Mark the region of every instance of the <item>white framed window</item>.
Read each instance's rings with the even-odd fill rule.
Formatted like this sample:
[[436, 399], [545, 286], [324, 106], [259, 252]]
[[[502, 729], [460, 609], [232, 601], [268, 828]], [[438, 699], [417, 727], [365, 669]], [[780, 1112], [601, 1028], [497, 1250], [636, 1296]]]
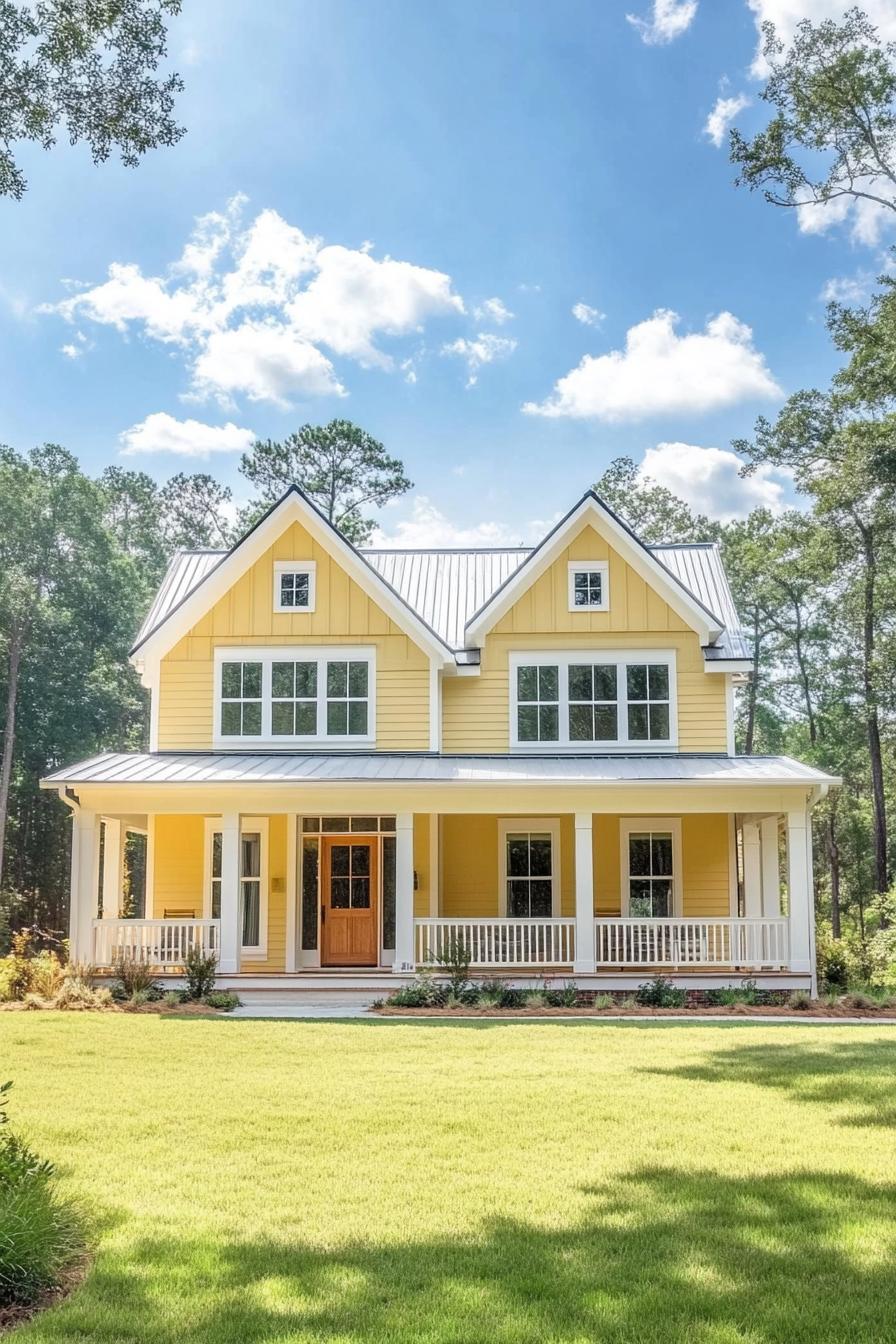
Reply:
[[669, 918], [681, 916], [682, 907], [681, 819], [648, 817], [644, 818], [624, 818], [620, 819], [621, 912], [623, 917], [640, 918]]
[[316, 563], [312, 561], [299, 562], [288, 560], [274, 561], [274, 586], [273, 595], [274, 611], [291, 613], [300, 612], [311, 612], [315, 611]]
[[549, 918], [560, 914], [560, 826], [557, 818], [510, 818], [499, 820], [499, 910], [501, 915], [512, 918]]
[[300, 745], [356, 746], [375, 744], [375, 649], [371, 647], [339, 646], [313, 648], [294, 646], [287, 648], [219, 648], [215, 649], [214, 745], [249, 747]]
[[675, 651], [608, 651], [581, 650], [566, 652], [513, 652], [509, 658], [510, 694], [510, 746], [518, 751], [585, 750], [670, 751], [677, 746], [676, 666]]
[[569, 610], [574, 612], [609, 611], [609, 565], [607, 561], [570, 561], [568, 567], [568, 582]]
[[[242, 952], [247, 956], [265, 957], [267, 952], [268, 898], [268, 819], [264, 817], [242, 817], [239, 841], [239, 919]], [[203, 904], [204, 917], [220, 919], [222, 884], [222, 833], [214, 818], [206, 818], [205, 827], [204, 897]]]

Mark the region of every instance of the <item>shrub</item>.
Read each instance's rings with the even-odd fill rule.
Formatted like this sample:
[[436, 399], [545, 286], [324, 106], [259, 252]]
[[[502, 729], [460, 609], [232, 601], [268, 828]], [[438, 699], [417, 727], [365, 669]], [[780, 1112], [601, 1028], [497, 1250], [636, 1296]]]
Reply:
[[504, 983], [496, 978], [481, 981], [478, 988], [479, 1005], [486, 1007], [498, 1007], [502, 1006], [505, 989]]
[[[80, 1220], [72, 1207], [58, 1196], [54, 1187], [54, 1168], [51, 1164], [38, 1158], [20, 1139], [4, 1130], [0, 1137], [0, 1308], [29, 1305], [58, 1285], [64, 1272], [79, 1253], [82, 1243]], [[6, 1082], [0, 1088], [0, 1128], [8, 1123], [6, 1105], [11, 1084]]]
[[469, 948], [464, 940], [452, 935], [435, 959], [447, 976], [451, 995], [456, 999], [461, 1000], [464, 993], [470, 986], [469, 974], [471, 959]]
[[768, 1001], [765, 993], [757, 988], [754, 981], [745, 981], [739, 986], [729, 986], [705, 991], [704, 997], [707, 1004], [714, 1006], [756, 1005]]
[[49, 998], [56, 993], [62, 983], [64, 968], [57, 955], [50, 951], [35, 951], [33, 935], [29, 929], [11, 935], [12, 948], [9, 955], [0, 960], [0, 1000], [24, 1000], [30, 993]]
[[202, 1001], [214, 991], [218, 958], [213, 952], [206, 953], [200, 942], [193, 942], [190, 946], [184, 960], [184, 971], [187, 984], [187, 992], [189, 999]]
[[880, 1000], [870, 994], [857, 991], [853, 991], [842, 996], [838, 1001], [841, 1006], [848, 1009], [858, 1011], [874, 1011], [880, 1006]]
[[185, 999], [185, 991], [173, 990], [164, 993], [162, 1000], [166, 1007], [173, 1008], [181, 1006]]
[[676, 987], [670, 979], [662, 976], [656, 976], [650, 981], [644, 983], [638, 987], [635, 996], [635, 1001], [641, 1006], [664, 1008], [676, 1008], [684, 1006], [686, 999], [686, 992], [682, 989]]
[[797, 989], [790, 994], [786, 1004], [792, 1009], [802, 1011], [808, 1010], [812, 1005], [812, 998], [808, 991]]
[[820, 943], [818, 954], [818, 969], [819, 977], [824, 984], [835, 988], [846, 989], [849, 981], [850, 967], [846, 948], [841, 941], [832, 941]]
[[109, 1007], [112, 1002], [111, 992], [105, 988], [94, 988], [89, 981], [77, 975], [70, 975], [65, 978], [61, 986], [48, 1005], [55, 1009], [70, 1010], [101, 1010]]
[[131, 1000], [136, 993], [145, 993], [155, 986], [155, 978], [150, 964], [135, 957], [129, 953], [120, 951], [113, 956], [113, 968], [118, 984], [112, 995], [117, 998]]
[[579, 1000], [578, 989], [574, 983], [568, 983], [561, 987], [546, 988], [546, 1000], [549, 1006], [561, 1008], [568, 1008], [577, 1007]]
[[212, 991], [204, 996], [202, 1001], [206, 1006], [223, 1011], [231, 1011], [240, 1005], [240, 999], [236, 994], [230, 991]]
[[548, 998], [546, 992], [542, 989], [536, 990], [523, 991], [523, 1002], [525, 1007], [530, 1008], [542, 1008], [548, 1005]]
[[594, 996], [592, 1003], [592, 1007], [597, 1010], [605, 1010], [615, 1007], [615, 1000], [611, 995], [604, 993], [599, 993]]
[[444, 1005], [447, 996], [445, 988], [436, 982], [431, 971], [420, 970], [409, 985], [397, 989], [387, 997], [386, 1003], [393, 1006], [418, 1008]]

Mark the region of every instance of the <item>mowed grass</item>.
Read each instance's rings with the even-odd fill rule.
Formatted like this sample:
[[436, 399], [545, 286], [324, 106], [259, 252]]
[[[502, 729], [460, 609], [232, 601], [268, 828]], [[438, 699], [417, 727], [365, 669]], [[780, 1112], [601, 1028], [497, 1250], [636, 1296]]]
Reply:
[[12, 1118], [41, 1152], [60, 1164], [64, 1186], [88, 1204], [95, 1228], [95, 1260], [85, 1284], [67, 1301], [21, 1328], [21, 1341], [165, 1344], [270, 1344], [274, 1341], [430, 1341], [440, 1344], [582, 1344], [593, 1340], [701, 1344], [892, 1341], [896, 1336], [896, 1030], [884, 1027], [532, 1024], [314, 1023], [0, 1014], [0, 1076], [13, 1078]]

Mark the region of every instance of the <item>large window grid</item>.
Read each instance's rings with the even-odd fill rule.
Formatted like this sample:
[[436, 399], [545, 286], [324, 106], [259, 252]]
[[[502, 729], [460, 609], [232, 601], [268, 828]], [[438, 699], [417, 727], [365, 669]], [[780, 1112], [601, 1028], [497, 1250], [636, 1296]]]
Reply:
[[677, 746], [674, 652], [636, 651], [608, 654], [577, 651], [562, 653], [517, 653], [510, 656], [510, 746], [516, 750], [585, 750], [597, 744], [601, 751], [631, 748], [669, 751]]
[[215, 743], [219, 745], [342, 745], [373, 744], [375, 740], [375, 650], [356, 648], [220, 649], [216, 651], [215, 684]]

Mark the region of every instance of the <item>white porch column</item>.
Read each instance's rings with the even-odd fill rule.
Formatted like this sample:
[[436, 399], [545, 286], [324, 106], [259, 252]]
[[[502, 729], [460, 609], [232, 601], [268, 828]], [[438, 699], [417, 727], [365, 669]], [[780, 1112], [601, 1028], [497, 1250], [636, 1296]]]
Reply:
[[745, 822], [742, 826], [744, 876], [744, 914], [746, 918], [759, 918], [762, 914], [762, 877], [759, 823]]
[[767, 918], [779, 918], [781, 913], [778, 823], [778, 816], [772, 816], [763, 819], [760, 824], [760, 836], [762, 879], [762, 915]]
[[573, 970], [575, 974], [591, 974], [596, 970], [595, 950], [593, 855], [593, 814], [577, 812], [574, 817], [575, 829], [575, 955]]
[[221, 906], [219, 939], [219, 969], [221, 973], [232, 974], [239, 972], [241, 945], [239, 852], [240, 830], [240, 817], [238, 813], [229, 813], [221, 815], [222, 853]]
[[120, 915], [123, 879], [123, 844], [124, 834], [121, 820], [103, 818], [103, 901], [102, 918], [107, 919], [117, 919]]
[[392, 968], [394, 973], [407, 973], [415, 968], [414, 925], [413, 813], [403, 812], [396, 815], [396, 831], [395, 950]]
[[82, 808], [73, 814], [70, 905], [70, 956], [72, 961], [90, 962], [93, 958], [93, 920], [97, 913], [98, 901], [98, 861], [99, 833], [96, 812]]
[[813, 972], [812, 959], [812, 923], [813, 915], [812, 886], [808, 858], [809, 853], [808, 840], [807, 810], [803, 809], [787, 812], [787, 868], [790, 938], [790, 969], [795, 972]]

